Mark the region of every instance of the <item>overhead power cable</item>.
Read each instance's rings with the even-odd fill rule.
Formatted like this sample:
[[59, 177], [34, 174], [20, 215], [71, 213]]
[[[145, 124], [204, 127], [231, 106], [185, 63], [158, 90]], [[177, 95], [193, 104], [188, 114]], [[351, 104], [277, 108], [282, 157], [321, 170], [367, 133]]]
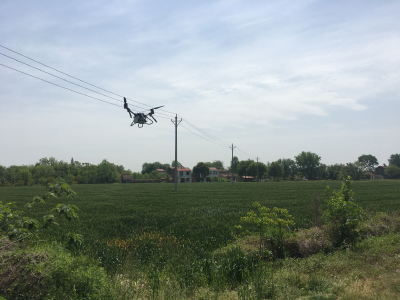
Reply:
[[76, 91], [66, 87], [64, 87], [55, 83], [45, 80], [30, 74], [24, 72], [11, 67], [7, 66], [3, 64], [0, 64], [2, 66], [13, 70], [26, 75], [37, 79], [45, 82], [56, 86], [73, 92], [87, 97], [101, 101], [115, 106], [120, 107], [120, 105], [103, 100], [86, 94]]
[[255, 158], [256, 156], [251, 155], [241, 150], [240, 148], [236, 147], [236, 150], [251, 158]]
[[[119, 102], [123, 102], [123, 101], [102, 93], [73, 82], [31, 65], [14, 58], [2, 53], [0, 53], [4, 56], [20, 63], [28, 66], [42, 72], [57, 78], [69, 83], [90, 91], [109, 98]], [[55, 71], [74, 79], [89, 85], [106, 92], [117, 96], [122, 98], [123, 96], [117, 94], [97, 86], [61, 71], [38, 61], [11, 49], [1, 45], [0, 46], [1, 47], [19, 55]], [[185, 127], [184, 128], [202, 138], [217, 145], [226, 146], [232, 144], [221, 139], [215, 137], [202, 130], [188, 121], [189, 120], [184, 119], [185, 122], [196, 131], [201, 134], [198, 134], [189, 129]], [[2, 66], [32, 77], [51, 84], [62, 88], [85, 96], [94, 99], [110, 104], [112, 104], [119, 107], [119, 105], [82, 93], [35, 76], [8, 66], [1, 64]], [[172, 116], [161, 112], [157, 112], [158, 117], [168, 119], [172, 117]], [[132, 102], [138, 103], [146, 106], [151, 107], [150, 105], [137, 101], [127, 98], [125, 98]], [[172, 114], [176, 114], [163, 109], [162, 109], [158, 110]], [[136, 105], [132, 105], [141, 109], [147, 109]], [[166, 117], [159, 116], [161, 115], [168, 116]], [[205, 137], [201, 136], [204, 135]]]
[[[29, 57], [22, 54], [16, 51], [6, 47], [2, 45], [0, 45], [0, 47], [1, 47], [10, 51], [26, 58], [44, 66], [53, 70], [60, 73], [79, 81], [99, 89], [114, 95], [122, 98], [123, 96], [117, 94], [97, 86], [73, 76], [70, 75], [64, 72], [58, 70], [47, 65]], [[153, 107], [149, 105], [141, 102], [126, 98], [129, 100], [149, 107], [151, 108]], [[167, 113], [175, 114], [175, 113], [167, 111], [168, 110], [159, 109], [162, 111], [169, 112]]]
[[[4, 54], [0, 52], [0, 54], [4, 56], [14, 60], [20, 63], [28, 66], [42, 72], [67, 82], [85, 89], [103, 96], [107, 97], [116, 101], [123, 102], [123, 100], [118, 99], [101, 93], [99, 92], [83, 86], [68, 80], [53, 74], [45, 71], [33, 66]], [[143, 107], [132, 105], [141, 109], [148, 109]]]
[[192, 131], [186, 127], [182, 125], [179, 125], [182, 127], [194, 134], [203, 139], [207, 140], [207, 141], [223, 147], [227, 147], [226, 145], [218, 143], [212, 140], [206, 138]]
[[200, 129], [185, 119], [182, 120], [187, 123], [189, 123], [187, 124], [196, 130], [200, 132], [206, 136], [222, 144], [226, 144], [228, 146], [232, 144], [230, 143], [215, 137], [211, 135]]

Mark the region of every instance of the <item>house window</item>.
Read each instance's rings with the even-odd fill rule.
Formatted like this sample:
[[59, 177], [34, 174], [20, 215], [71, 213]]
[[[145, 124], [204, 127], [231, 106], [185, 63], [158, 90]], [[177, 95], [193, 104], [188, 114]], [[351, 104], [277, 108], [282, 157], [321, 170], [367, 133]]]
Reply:
[[190, 175], [190, 171], [186, 171], [186, 175]]
[[183, 176], [183, 171], [179, 171], [179, 176]]

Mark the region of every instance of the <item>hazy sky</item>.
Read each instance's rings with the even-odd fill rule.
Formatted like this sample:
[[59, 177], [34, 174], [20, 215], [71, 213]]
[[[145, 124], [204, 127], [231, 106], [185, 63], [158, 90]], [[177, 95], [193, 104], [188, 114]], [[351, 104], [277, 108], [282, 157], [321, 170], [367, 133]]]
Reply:
[[[302, 151], [311, 151], [321, 156], [324, 164], [353, 162], [362, 154], [374, 154], [383, 165], [392, 153], [400, 153], [400, 1], [144, 1], [34, 1], [0, 0], [0, 44], [66, 73], [110, 91], [151, 106], [165, 105], [164, 110], [178, 114], [205, 133], [235, 145], [247, 154], [235, 151], [240, 160], [258, 156], [264, 162], [285, 158], [293, 158]], [[0, 165], [33, 164], [41, 158], [53, 156], [60, 160], [75, 160], [97, 164], [103, 159], [139, 172], [144, 162], [170, 163], [174, 158], [174, 127], [169, 118], [172, 114], [156, 110], [157, 123], [140, 129], [130, 126], [131, 120], [121, 103], [73, 85], [0, 55], [0, 63], [66, 87], [119, 105], [111, 105], [60, 88], [0, 66]], [[199, 161], [221, 160], [227, 165], [232, 152], [227, 145], [222, 146], [205, 140], [206, 136], [183, 121], [178, 129], [178, 160], [185, 166], [192, 167]], [[49, 72], [57, 73], [1, 47], [0, 52]], [[123, 98], [97, 90], [119, 100]], [[187, 128], [203, 137], [190, 133]]]

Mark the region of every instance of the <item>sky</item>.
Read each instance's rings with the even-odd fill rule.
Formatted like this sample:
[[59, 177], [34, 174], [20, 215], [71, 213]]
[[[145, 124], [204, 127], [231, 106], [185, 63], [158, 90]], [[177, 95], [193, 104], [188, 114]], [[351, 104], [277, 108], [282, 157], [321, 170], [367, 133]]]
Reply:
[[[0, 0], [0, 45], [103, 89], [98, 89], [39, 64], [0, 46], [0, 166], [33, 164], [41, 158], [52, 156], [59, 160], [99, 163], [104, 159], [133, 171], [140, 171], [144, 162], [172, 163], [175, 153], [175, 128], [171, 120], [176, 115], [184, 120], [178, 126], [178, 161], [190, 169], [199, 162], [222, 160], [226, 167], [230, 162], [232, 153], [229, 145], [235, 145], [234, 154], [241, 160], [251, 158], [265, 162], [294, 157], [304, 150], [317, 153], [325, 164], [355, 162], [363, 153], [376, 156], [380, 164], [386, 163], [391, 154], [400, 153], [400, 40], [400, 1], [318, 1], [308, 0], [286, 1], [88, 1], [30, 1]], [[153, 114], [158, 122], [140, 129], [130, 125], [132, 121], [121, 103], [124, 96], [136, 102], [128, 102], [133, 111], [146, 112], [149, 108], [164, 105]], [[86, 95], [110, 102], [106, 103], [45, 82], [14, 70], [9, 67]], [[92, 90], [88, 90], [20, 63], [23, 62]]]

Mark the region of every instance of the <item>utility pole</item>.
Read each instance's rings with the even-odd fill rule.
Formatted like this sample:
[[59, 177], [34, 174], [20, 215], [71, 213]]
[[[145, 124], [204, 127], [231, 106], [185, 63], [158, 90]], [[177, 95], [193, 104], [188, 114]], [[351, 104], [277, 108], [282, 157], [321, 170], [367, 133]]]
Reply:
[[232, 150], [232, 154], [231, 169], [231, 180], [232, 184], [234, 184], [233, 173], [233, 151], [235, 147], [236, 149], [236, 145], [234, 148], [233, 144], [233, 142], [231, 147], [230, 147]]
[[177, 165], [177, 128], [180, 123], [182, 120], [182, 119], [178, 122], [177, 118], [177, 114], [175, 117], [175, 121], [174, 122], [171, 118], [171, 122], [175, 125], [175, 191], [177, 191], [178, 174]]
[[259, 179], [259, 173], [258, 162], [259, 158], [257, 156], [257, 180], [256, 180], [258, 183]]

